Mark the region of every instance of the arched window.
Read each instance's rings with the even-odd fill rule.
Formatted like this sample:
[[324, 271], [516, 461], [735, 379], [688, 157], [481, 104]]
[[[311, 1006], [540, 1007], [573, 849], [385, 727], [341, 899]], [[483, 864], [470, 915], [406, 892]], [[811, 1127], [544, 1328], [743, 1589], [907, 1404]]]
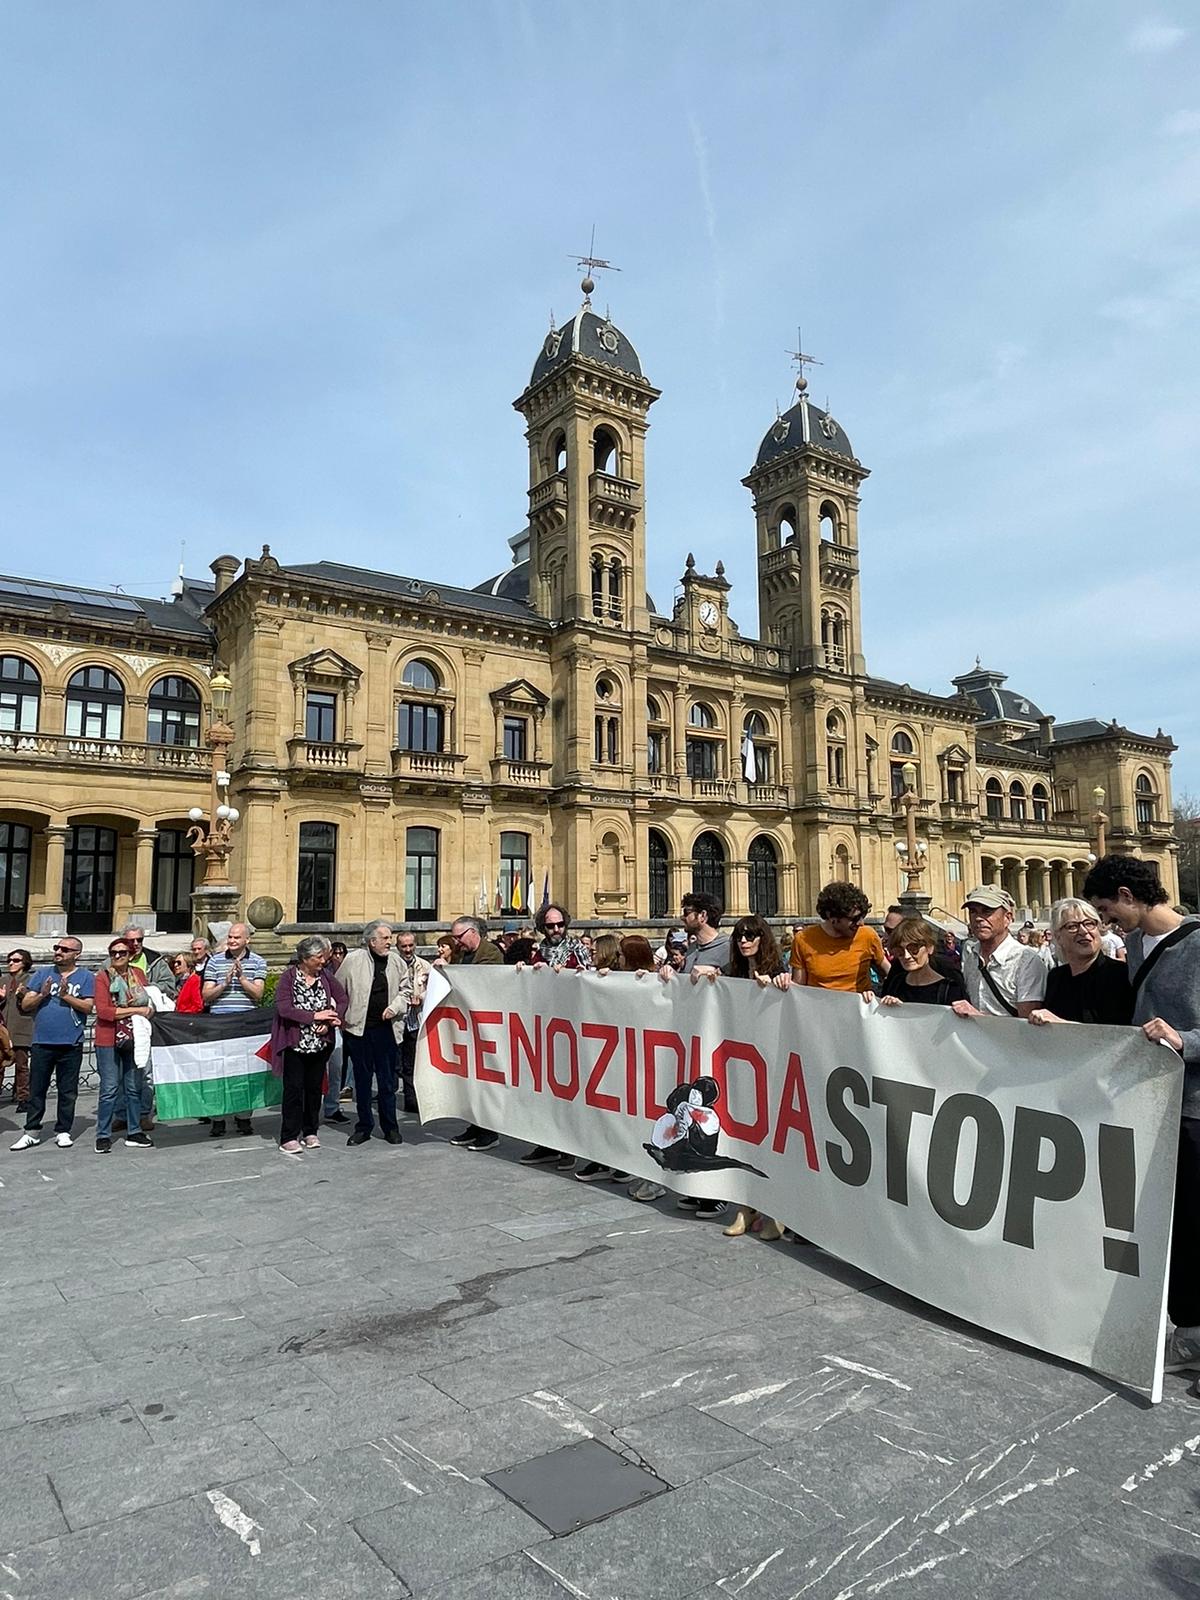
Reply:
[[198, 689], [188, 679], [172, 675], [160, 679], [152, 686], [148, 699], [147, 740], [153, 744], [198, 747], [200, 743], [200, 723], [201, 703]]
[[1137, 826], [1142, 827], [1153, 825], [1157, 820], [1158, 797], [1154, 781], [1148, 773], [1143, 772], [1138, 775], [1135, 784], [1135, 811]]
[[843, 844], [839, 844], [834, 851], [833, 864], [833, 876], [836, 882], [851, 882], [851, 861], [849, 849]]
[[840, 519], [837, 508], [830, 502], [825, 502], [821, 504], [819, 516], [820, 536], [822, 540], [832, 543], [840, 543]]
[[610, 430], [602, 427], [597, 430], [593, 440], [593, 471], [619, 477], [620, 455], [618, 440]]
[[845, 615], [834, 607], [823, 607], [821, 613], [821, 635], [825, 665], [832, 670], [844, 671], [846, 667], [847, 649], [847, 632]]
[[648, 834], [648, 882], [649, 916], [656, 919], [668, 917], [670, 910], [670, 876], [669, 872], [670, 852], [666, 839], [657, 830], [651, 829]]
[[405, 921], [436, 921], [438, 916], [439, 834], [437, 829], [425, 827], [410, 827], [406, 831], [405, 888]]
[[1027, 817], [1027, 800], [1026, 793], [1023, 783], [1018, 780], [1014, 780], [1010, 783], [1009, 792], [1010, 818], [1016, 821], [1024, 821]]
[[594, 718], [594, 760], [597, 765], [618, 765], [621, 759], [620, 715], [617, 709], [619, 699], [614, 681], [607, 676], [602, 676], [596, 682], [595, 691], [598, 703]]
[[845, 723], [841, 713], [832, 710], [826, 718], [827, 753], [827, 781], [830, 788], [843, 789], [847, 787], [847, 760]]
[[608, 614], [613, 621], [620, 621], [623, 615], [622, 598], [622, 568], [620, 558], [613, 555], [608, 566]]
[[770, 918], [778, 916], [778, 855], [775, 845], [769, 837], [760, 835], [752, 841], [748, 852], [749, 870], [749, 903], [751, 912]]
[[595, 618], [602, 618], [604, 611], [604, 597], [603, 593], [604, 577], [604, 564], [602, 556], [598, 553], [593, 553], [590, 564], [592, 613]]
[[619, 894], [622, 888], [622, 879], [623, 855], [619, 834], [608, 830], [601, 838], [598, 854], [597, 867], [598, 887], [602, 893]]
[[647, 700], [647, 770], [650, 775], [661, 775], [666, 773], [668, 764], [668, 737], [669, 731], [664, 722], [661, 705], [655, 697], [651, 696]]
[[775, 781], [775, 748], [765, 716], [756, 711], [748, 714], [744, 721], [741, 750], [742, 774], [747, 782], [754, 785], [773, 785]]
[[898, 800], [906, 790], [905, 767], [911, 765], [914, 769], [912, 785], [919, 795], [920, 789], [920, 769], [916, 760], [917, 748], [912, 736], [902, 728], [893, 733], [890, 744], [890, 772], [891, 796], [894, 801]]
[[725, 850], [719, 837], [711, 831], [700, 834], [693, 847], [692, 892], [711, 894], [723, 907], [725, 903]]
[[987, 780], [985, 787], [985, 814], [990, 819], [997, 820], [1002, 818], [1004, 813], [1003, 808], [1004, 801], [1003, 787], [999, 779], [994, 777]]
[[1048, 789], [1044, 784], [1034, 783], [1032, 790], [1032, 810], [1033, 820], [1038, 823], [1048, 823], [1050, 819], [1050, 805]]
[[334, 920], [337, 842], [337, 825], [325, 822], [300, 823], [299, 836], [297, 907], [297, 920], [303, 922]]
[[[688, 736], [685, 747], [686, 769], [689, 778], [703, 780], [716, 780], [720, 775], [720, 744], [716, 738]], [[688, 727], [699, 730], [715, 730], [716, 718], [711, 708], [703, 702], [694, 702], [688, 710]]]
[[790, 544], [795, 543], [797, 534], [797, 516], [795, 507], [789, 504], [780, 509], [778, 523], [778, 543], [780, 547]]
[[68, 736], [96, 739], [118, 740], [122, 737], [124, 693], [120, 679], [112, 672], [99, 666], [91, 666], [78, 670], [69, 680], [66, 692], [66, 732]]
[[565, 470], [566, 463], [567, 447], [566, 434], [560, 430], [550, 441], [547, 458], [547, 466], [551, 474], [558, 474]]
[[[0, 733], [34, 733], [38, 732], [41, 678], [31, 663], [18, 656], [0, 656]], [[19, 931], [25, 931], [23, 922]]]
[[416, 659], [407, 663], [402, 674], [402, 685], [422, 692], [431, 693], [437, 692], [441, 686], [440, 677], [432, 665], [422, 659]]
[[0, 932], [24, 934], [27, 923], [27, 909], [32, 851], [32, 830], [25, 824], [0, 822]]
[[398, 709], [397, 748], [422, 753], [441, 752], [445, 747], [446, 725], [446, 708], [439, 702], [431, 698], [439, 693], [441, 686], [440, 677], [432, 665], [422, 659], [413, 659], [403, 669], [401, 682], [411, 695], [400, 702]]

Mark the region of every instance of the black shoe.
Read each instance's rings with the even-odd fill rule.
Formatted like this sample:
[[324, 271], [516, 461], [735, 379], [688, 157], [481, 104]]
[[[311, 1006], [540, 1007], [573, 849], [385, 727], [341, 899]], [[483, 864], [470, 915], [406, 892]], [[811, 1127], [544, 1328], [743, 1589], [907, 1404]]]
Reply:
[[390, 1145], [398, 1145], [403, 1143], [403, 1137], [398, 1129], [391, 1129], [384, 1132], [384, 1138]]
[[127, 1135], [124, 1140], [124, 1145], [128, 1147], [141, 1148], [154, 1148], [154, 1142], [150, 1135], [143, 1131], [138, 1130]]
[[688, 1210], [694, 1210], [704, 1203], [702, 1200], [689, 1196], [679, 1196], [676, 1201], [677, 1208]]
[[721, 1215], [726, 1208], [726, 1203], [714, 1200], [704, 1200], [699, 1203], [695, 1210], [696, 1217], [702, 1219], [712, 1219]]
[[346, 1113], [342, 1112], [339, 1108], [325, 1118], [325, 1122], [342, 1123], [347, 1123], [351, 1120]]
[[612, 1170], [608, 1167], [595, 1162], [588, 1162], [581, 1168], [574, 1171], [575, 1180], [585, 1183], [599, 1182], [604, 1181], [612, 1177]]
[[212, 1119], [207, 1117], [203, 1117], [198, 1120], [201, 1125], [211, 1125]]
[[473, 1152], [481, 1152], [495, 1147], [499, 1141], [499, 1135], [489, 1130], [481, 1130], [478, 1137], [466, 1148]]
[[459, 1147], [469, 1147], [478, 1138], [487, 1131], [475, 1125], [469, 1125], [448, 1141], [451, 1145]]
[[214, 1119], [211, 1123], [209, 1135], [210, 1138], [223, 1138], [226, 1133], [226, 1123], [224, 1119]]
[[614, 1169], [609, 1174], [609, 1181], [616, 1184], [624, 1183], [630, 1181], [631, 1174]]
[[20, 1115], [27, 1114], [30, 1108], [27, 1100], [16, 1102], [14, 1109], [14, 1114]]
[[254, 1131], [252, 1122], [250, 1118], [242, 1118], [240, 1117], [235, 1119], [237, 1133], [242, 1136], [248, 1136], [253, 1135]]
[[95, 1149], [96, 1153], [110, 1153], [112, 1145], [112, 1138], [104, 1137], [96, 1138], [95, 1145]]
[[556, 1163], [559, 1159], [559, 1153], [546, 1147], [538, 1146], [532, 1148], [519, 1158], [519, 1163], [530, 1166]]
[[566, 1153], [557, 1153], [555, 1163], [556, 1170], [565, 1171], [574, 1171], [576, 1160], [574, 1156]]
[[360, 1145], [368, 1141], [371, 1137], [371, 1133], [356, 1129], [347, 1139], [348, 1146], [355, 1146]]

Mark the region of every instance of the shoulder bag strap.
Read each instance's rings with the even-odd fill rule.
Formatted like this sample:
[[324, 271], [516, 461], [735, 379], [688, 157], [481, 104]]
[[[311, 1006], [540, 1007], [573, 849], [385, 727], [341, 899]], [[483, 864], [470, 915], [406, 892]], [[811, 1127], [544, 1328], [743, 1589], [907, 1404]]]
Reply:
[[980, 974], [996, 999], [1010, 1016], [1015, 1017], [1019, 1014], [1016, 1007], [1002, 994], [993, 976], [981, 958], [977, 957]]
[[1136, 997], [1147, 977], [1160, 957], [1171, 947], [1181, 942], [1195, 932], [1200, 931], [1200, 922], [1191, 922], [1180, 926], [1164, 937], [1140, 966], [1131, 983], [1132, 992]]

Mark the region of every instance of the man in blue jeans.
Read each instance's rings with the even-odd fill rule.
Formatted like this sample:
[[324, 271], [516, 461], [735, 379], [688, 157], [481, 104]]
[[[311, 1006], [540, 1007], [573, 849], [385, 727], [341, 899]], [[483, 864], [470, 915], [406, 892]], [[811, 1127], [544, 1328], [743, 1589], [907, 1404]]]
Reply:
[[76, 965], [83, 946], [76, 937], [65, 935], [53, 945], [53, 968], [41, 968], [33, 975], [21, 1002], [22, 1011], [36, 1013], [31, 1048], [31, 1083], [25, 1131], [11, 1147], [15, 1152], [39, 1145], [51, 1076], [56, 1077], [57, 1103], [55, 1142], [59, 1148], [68, 1148], [74, 1143], [71, 1135], [82, 1059], [82, 1043], [87, 1017], [93, 1009], [94, 978], [91, 972]]

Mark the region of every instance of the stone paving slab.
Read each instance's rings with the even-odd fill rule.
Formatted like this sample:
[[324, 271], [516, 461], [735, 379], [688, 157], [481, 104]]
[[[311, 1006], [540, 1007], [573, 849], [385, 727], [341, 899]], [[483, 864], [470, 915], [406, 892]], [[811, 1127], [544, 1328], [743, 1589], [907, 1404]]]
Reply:
[[[16, 1120], [0, 1109], [0, 1218], [11, 1246], [0, 1266], [0, 1334], [7, 1362], [0, 1390], [0, 1594], [26, 1600], [191, 1600], [218, 1597], [428, 1600], [866, 1600], [870, 1597], [1200, 1596], [1200, 1408], [1185, 1377], [1168, 1377], [1165, 1403], [1155, 1409], [1093, 1375], [989, 1335], [922, 1305], [813, 1248], [735, 1239], [663, 1202], [637, 1206], [619, 1189], [517, 1164], [520, 1144], [470, 1156], [406, 1118], [406, 1143], [349, 1148], [333, 1129], [318, 1153], [291, 1161], [273, 1147], [277, 1117], [256, 1117], [256, 1138], [212, 1140], [197, 1126], [160, 1129], [155, 1151], [95, 1157], [85, 1132], [73, 1150], [8, 1153]], [[557, 1539], [481, 1477], [590, 1437], [672, 1485], [659, 1498]]]

